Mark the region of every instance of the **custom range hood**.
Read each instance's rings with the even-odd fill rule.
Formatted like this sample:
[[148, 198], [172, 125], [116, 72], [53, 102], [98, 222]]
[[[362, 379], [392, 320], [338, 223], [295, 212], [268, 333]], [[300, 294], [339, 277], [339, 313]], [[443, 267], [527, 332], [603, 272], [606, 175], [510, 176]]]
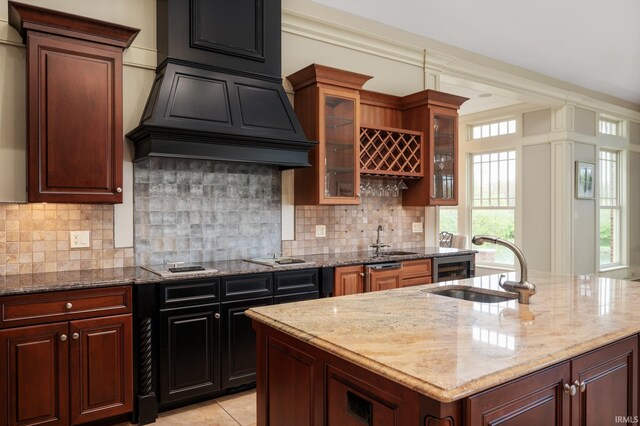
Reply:
[[281, 0], [157, 0], [157, 36], [158, 64], [156, 77], [139, 126], [126, 135], [135, 143], [135, 161], [152, 156], [191, 158], [237, 161], [279, 165], [283, 168], [308, 166], [308, 152], [317, 142], [308, 141], [283, 89], [281, 75]]

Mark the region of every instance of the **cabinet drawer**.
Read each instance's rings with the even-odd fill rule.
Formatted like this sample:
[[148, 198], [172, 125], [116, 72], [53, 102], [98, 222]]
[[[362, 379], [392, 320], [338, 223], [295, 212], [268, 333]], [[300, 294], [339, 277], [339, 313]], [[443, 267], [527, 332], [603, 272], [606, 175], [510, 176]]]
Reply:
[[276, 295], [283, 294], [298, 293], [312, 291], [318, 291], [318, 269], [311, 269], [309, 270], [274, 272], [274, 292]]
[[432, 282], [432, 277], [430, 276], [422, 276], [424, 277], [407, 278], [403, 278], [401, 282], [401, 287], [406, 287], [418, 285], [431, 284]]
[[205, 281], [183, 281], [161, 285], [160, 303], [161, 307], [173, 307], [189, 305], [204, 304], [219, 302], [219, 279], [209, 279]]
[[431, 276], [432, 272], [432, 264], [431, 259], [421, 259], [417, 260], [403, 261], [403, 278], [410, 278], [422, 276]]
[[228, 277], [221, 278], [221, 296], [224, 301], [253, 298], [272, 295], [273, 289], [273, 273], [265, 273], [263, 274], [257, 274]]
[[114, 287], [32, 294], [26, 295], [8, 296], [0, 298], [1, 315], [0, 322], [0, 328], [49, 322], [128, 313], [131, 313], [131, 286]]
[[320, 295], [316, 292], [304, 292], [306, 293], [285, 294], [287, 295], [274, 296], [274, 304], [286, 303], [299, 301], [308, 300], [318, 299]]

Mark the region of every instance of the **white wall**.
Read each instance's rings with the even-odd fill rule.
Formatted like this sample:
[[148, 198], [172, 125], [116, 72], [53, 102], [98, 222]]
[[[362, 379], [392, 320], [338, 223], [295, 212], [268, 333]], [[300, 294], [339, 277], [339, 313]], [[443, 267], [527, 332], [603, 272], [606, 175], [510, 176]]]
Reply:
[[[577, 199], [574, 195], [573, 202], [573, 272], [577, 274], [592, 274], [598, 271], [598, 264], [599, 260], [596, 258], [598, 239], [596, 233], [596, 199]], [[595, 145], [580, 143], [573, 143], [574, 157], [574, 161], [581, 161], [593, 163], [597, 163], [597, 154]], [[575, 172], [571, 175], [575, 180]], [[574, 181], [571, 188], [575, 187]]]

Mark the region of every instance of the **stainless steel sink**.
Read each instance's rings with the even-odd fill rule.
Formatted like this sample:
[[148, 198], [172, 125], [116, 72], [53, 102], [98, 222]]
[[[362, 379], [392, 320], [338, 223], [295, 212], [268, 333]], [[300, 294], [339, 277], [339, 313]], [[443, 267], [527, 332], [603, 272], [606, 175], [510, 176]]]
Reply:
[[517, 299], [517, 295], [499, 295], [482, 292], [475, 289], [468, 288], [466, 289], [439, 288], [434, 289], [425, 289], [424, 291], [433, 294], [460, 299], [463, 300], [472, 301], [482, 303], [498, 303]]

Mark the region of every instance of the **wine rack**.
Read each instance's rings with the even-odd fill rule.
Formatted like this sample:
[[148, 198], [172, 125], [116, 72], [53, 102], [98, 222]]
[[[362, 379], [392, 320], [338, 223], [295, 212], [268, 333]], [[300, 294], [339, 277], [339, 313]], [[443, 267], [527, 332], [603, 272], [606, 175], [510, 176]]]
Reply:
[[384, 176], [393, 176], [409, 178], [418, 178], [424, 176], [424, 169], [422, 159], [423, 133], [411, 130], [368, 126], [360, 128], [360, 173], [365, 175]]

